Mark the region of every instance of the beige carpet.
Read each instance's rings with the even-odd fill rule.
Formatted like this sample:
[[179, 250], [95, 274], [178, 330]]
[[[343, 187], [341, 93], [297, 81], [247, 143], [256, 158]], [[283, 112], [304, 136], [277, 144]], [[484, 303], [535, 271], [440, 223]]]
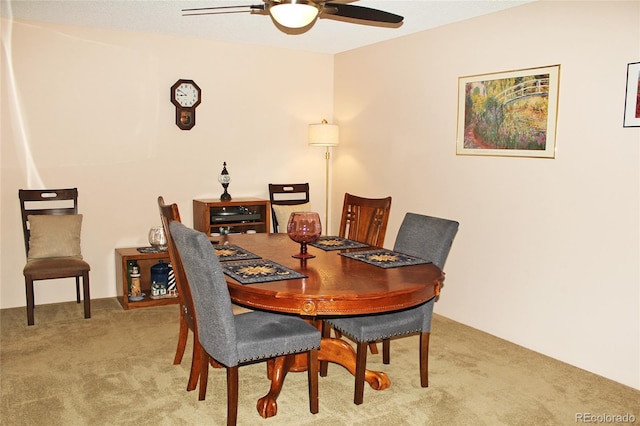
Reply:
[[[533, 352], [439, 316], [435, 316], [431, 341], [429, 389], [419, 386], [416, 336], [392, 342], [391, 365], [383, 366], [380, 355], [369, 355], [369, 368], [387, 372], [392, 382], [390, 389], [377, 392], [366, 385], [363, 406], [353, 405], [353, 378], [341, 367], [331, 363], [328, 377], [319, 378], [320, 413], [312, 415], [308, 410], [306, 373], [290, 373], [278, 401], [278, 415], [269, 419], [261, 419], [255, 408], [256, 401], [269, 389], [264, 363], [242, 367], [240, 373], [239, 425], [246, 425], [531, 425], [567, 425], [576, 423], [576, 413], [589, 413], [593, 416], [631, 414], [640, 423], [640, 392]], [[25, 308], [1, 310], [1, 425], [223, 425], [226, 417], [225, 375], [222, 369], [211, 369], [207, 400], [199, 403], [196, 392], [186, 392], [191, 340], [182, 365], [172, 365], [177, 338], [178, 306], [171, 306], [123, 311], [115, 299], [101, 299], [92, 302], [93, 319], [83, 320], [81, 306], [71, 303], [36, 306], [35, 326], [27, 328]]]

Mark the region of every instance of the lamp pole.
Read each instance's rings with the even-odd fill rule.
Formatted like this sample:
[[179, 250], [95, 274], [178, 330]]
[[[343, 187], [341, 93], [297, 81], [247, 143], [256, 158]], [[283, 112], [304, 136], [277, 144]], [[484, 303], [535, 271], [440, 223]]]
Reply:
[[326, 146], [325, 159], [325, 218], [325, 235], [329, 235], [329, 203], [328, 198], [329, 200], [329, 169], [330, 155], [329, 146]]
[[309, 125], [308, 134], [308, 144], [311, 146], [323, 146], [326, 148], [325, 155], [325, 230], [327, 236], [329, 232], [329, 170], [330, 154], [329, 147], [339, 145], [339, 127], [334, 124], [328, 124], [327, 120], [323, 119], [321, 123]]

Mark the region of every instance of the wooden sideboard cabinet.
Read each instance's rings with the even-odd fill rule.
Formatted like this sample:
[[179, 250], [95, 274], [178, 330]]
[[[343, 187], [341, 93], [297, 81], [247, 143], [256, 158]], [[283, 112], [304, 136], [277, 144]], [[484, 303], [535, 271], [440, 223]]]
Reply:
[[223, 232], [234, 233], [243, 233], [254, 231], [258, 233], [269, 233], [271, 217], [270, 202], [267, 200], [255, 198], [235, 198], [230, 201], [221, 201], [218, 199], [197, 199], [193, 200], [193, 228], [205, 233], [209, 236], [221, 233], [221, 227]]
[[[125, 310], [155, 306], [175, 304], [179, 304], [179, 298], [175, 297], [156, 299], [151, 299], [151, 267], [156, 264], [161, 260], [168, 264], [170, 261], [168, 252], [152, 253], [141, 253], [135, 248], [116, 248], [115, 253], [116, 279], [117, 297], [120, 303]], [[130, 260], [135, 260], [138, 264], [140, 271], [141, 290], [145, 295], [143, 300], [139, 301], [128, 301], [129, 288], [127, 264]]]

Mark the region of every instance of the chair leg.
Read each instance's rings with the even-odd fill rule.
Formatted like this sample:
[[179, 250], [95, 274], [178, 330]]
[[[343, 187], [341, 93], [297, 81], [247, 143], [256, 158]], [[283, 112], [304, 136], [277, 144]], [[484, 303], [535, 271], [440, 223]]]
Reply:
[[[193, 348], [192, 355], [192, 359], [188, 383], [187, 387], [187, 391], [191, 391], [197, 388], [198, 381], [201, 376], [202, 365], [207, 363], [210, 357], [205, 353], [198, 340], [194, 336]], [[206, 382], [205, 384], [205, 389], [201, 400], [205, 400], [204, 399], [206, 392]], [[207, 378], [208, 376], [208, 365], [207, 368]]]
[[[202, 401], [205, 400], [206, 393], [207, 389], [208, 380], [209, 362], [209, 356], [198, 344], [199, 348], [199, 352], [202, 352], [197, 361], [200, 365], [200, 369], [199, 376], [200, 374], [199, 396], [198, 400]], [[192, 362], [196, 362], [195, 358]]]
[[[324, 322], [323, 322], [321, 327], [322, 337], [323, 338], [329, 338], [331, 337], [331, 333], [332, 327], [328, 324]], [[320, 361], [320, 376], [322, 377], [326, 377], [328, 373], [328, 361]], [[337, 333], [338, 333], [336, 329], [335, 331]]]
[[181, 363], [185, 350], [188, 337], [189, 328], [184, 315], [184, 310], [181, 305], [179, 320], [179, 331], [178, 342], [174, 359], [173, 365], [177, 365]]
[[383, 343], [383, 364], [390, 364], [390, 339], [384, 339], [382, 345]]
[[362, 404], [363, 400], [364, 386], [366, 363], [368, 344], [367, 342], [357, 342], [356, 361], [355, 384], [354, 400], [354, 404], [358, 405]]
[[26, 298], [27, 306], [27, 312], [28, 324], [29, 326], [34, 325], [34, 287], [33, 280], [29, 277], [25, 277]]
[[238, 400], [238, 371], [239, 367], [237, 365], [232, 367], [227, 367], [227, 426], [235, 426], [237, 422]]
[[430, 332], [422, 332], [420, 338], [420, 369], [421, 387], [428, 387], [428, 358], [429, 344]]
[[87, 319], [91, 318], [91, 311], [90, 292], [90, 288], [89, 273], [85, 272], [82, 279], [83, 281], [84, 304], [84, 318]]
[[[80, 302], [80, 277], [78, 276], [75, 277], [76, 285], [76, 300], [79, 305]], [[83, 283], [84, 285], [84, 280]]]
[[313, 415], [319, 412], [318, 382], [318, 349], [313, 349], [308, 352], [308, 381], [309, 393], [310, 411]]

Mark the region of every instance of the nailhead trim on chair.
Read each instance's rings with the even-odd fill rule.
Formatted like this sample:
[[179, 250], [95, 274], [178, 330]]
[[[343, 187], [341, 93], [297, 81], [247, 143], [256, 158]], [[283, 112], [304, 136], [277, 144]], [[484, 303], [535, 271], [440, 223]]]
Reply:
[[283, 352], [274, 353], [255, 358], [248, 358], [240, 359], [238, 363], [242, 363], [278, 357], [291, 354], [295, 354], [303, 352], [307, 352], [313, 349], [318, 349], [321, 347], [320, 346], [313, 346], [304, 348], [300, 348], [296, 350]]
[[[415, 329], [400, 333], [396, 333], [379, 336], [373, 339], [366, 341], [375, 341], [380, 340], [389, 339], [396, 336], [402, 336], [410, 334], [417, 333], [421, 332], [423, 330], [421, 328], [417, 328]], [[346, 335], [352, 339], [356, 341], [358, 341], [358, 339], [343, 330], [343, 329], [332, 324], [333, 328], [337, 330]]]

